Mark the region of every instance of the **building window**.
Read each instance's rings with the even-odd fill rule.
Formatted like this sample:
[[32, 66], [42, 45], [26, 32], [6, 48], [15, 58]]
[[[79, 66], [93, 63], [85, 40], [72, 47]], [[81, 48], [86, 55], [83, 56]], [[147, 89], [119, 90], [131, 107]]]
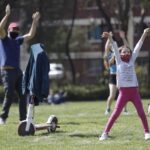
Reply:
[[134, 4], [137, 6], [140, 6], [141, 2], [140, 0], [134, 0]]
[[101, 42], [101, 36], [100, 35], [102, 34], [102, 30], [101, 30], [100, 26], [93, 26], [95, 27], [90, 27], [88, 31], [88, 39], [91, 43], [92, 42], [96, 43], [94, 42], [99, 43]]
[[99, 77], [102, 72], [102, 63], [101, 59], [94, 59], [96, 60], [92, 59], [94, 60], [88, 60], [86, 63], [86, 67], [85, 68], [87, 77]]
[[86, 0], [84, 5], [86, 9], [98, 9], [98, 8], [95, 1], [91, 0], [87, 0], [87, 2]]

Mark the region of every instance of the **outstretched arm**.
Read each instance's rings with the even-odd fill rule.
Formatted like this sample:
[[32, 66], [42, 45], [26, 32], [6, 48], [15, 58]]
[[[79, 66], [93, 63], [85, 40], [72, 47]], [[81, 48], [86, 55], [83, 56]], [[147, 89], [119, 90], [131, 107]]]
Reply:
[[[111, 49], [111, 44], [109, 38], [108, 38], [105, 45], [105, 49], [104, 58], [107, 59], [108, 59], [108, 55]], [[113, 55], [109, 60], [109, 62], [108, 60], [109, 65], [114, 64], [115, 60], [115, 57]]]
[[108, 53], [110, 51], [111, 47], [110, 46], [110, 42], [109, 38], [108, 38], [105, 45], [105, 52]]
[[[105, 44], [104, 58], [103, 56], [104, 61], [104, 65], [106, 69], [109, 69], [110, 61], [109, 59], [108, 61], [108, 56], [111, 49], [111, 43], [108, 37], [107, 36], [107, 40]], [[102, 37], [105, 37], [103, 34]]]
[[8, 19], [10, 15], [11, 11], [11, 9], [9, 3], [6, 7], [5, 11], [5, 15], [1, 21], [0, 24], [0, 38], [4, 38], [6, 35], [6, 31], [4, 29], [6, 25]]
[[140, 41], [144, 42], [145, 39], [147, 35], [150, 31], [150, 28], [146, 28], [143, 33], [140, 39]]
[[110, 33], [106, 32], [103, 32], [102, 37], [107, 37], [112, 45], [112, 50], [114, 51], [115, 57], [117, 62], [120, 61], [120, 55], [118, 49], [117, 43], [113, 40], [111, 31]]
[[147, 35], [150, 31], [150, 28], [146, 28], [143, 33], [140, 39], [136, 45], [134, 49], [133, 54], [137, 56], [140, 50]]
[[113, 55], [109, 61], [109, 65], [116, 63], [115, 62], [115, 56]]
[[110, 40], [108, 38], [105, 45], [104, 58], [105, 59], [107, 59], [109, 51], [110, 51]]
[[32, 16], [32, 20], [33, 19], [31, 27], [29, 32], [23, 36], [25, 42], [26, 41], [31, 40], [35, 35], [37, 27], [40, 17], [40, 13], [39, 12], [35, 12]]
[[110, 45], [109, 47], [110, 43], [109, 39], [107, 39], [105, 46], [104, 56], [103, 57], [104, 61], [104, 65], [106, 69], [109, 69], [108, 56], [109, 51], [110, 49]]

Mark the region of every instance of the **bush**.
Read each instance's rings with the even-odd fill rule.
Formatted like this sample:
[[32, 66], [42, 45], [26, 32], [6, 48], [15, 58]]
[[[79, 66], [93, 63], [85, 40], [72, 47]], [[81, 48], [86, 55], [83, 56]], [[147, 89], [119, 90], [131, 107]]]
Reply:
[[83, 85], [85, 86], [81, 85], [83, 86], [79, 85], [68, 85], [60, 88], [65, 91], [66, 93], [67, 91], [67, 101], [79, 101], [94, 100], [99, 100], [97, 99], [101, 100], [106, 99], [108, 95], [108, 87], [104, 86], [103, 87], [101, 86], [100, 88], [100, 85]]
[[150, 98], [150, 88], [142, 88], [144, 87], [140, 88], [140, 93], [142, 98]]
[[[65, 85], [67, 86], [58, 87], [61, 89], [65, 91], [66, 93], [67, 91], [67, 101], [82, 101], [99, 100], [106, 100], [108, 96], [109, 92], [109, 90], [108, 85], [103, 86], [101, 85]], [[140, 89], [141, 97], [144, 98], [150, 98], [150, 91], [149, 93], [150, 89], [148, 88], [142, 88]], [[59, 89], [55, 87], [54, 91]]]
[[[52, 90], [56, 91], [61, 90], [65, 91], [67, 93], [67, 97], [66, 100], [69, 101], [82, 101], [99, 100], [106, 100], [108, 96], [109, 92], [108, 86], [106, 84], [105, 86], [99, 85], [67, 85], [63, 86], [59, 87], [61, 86], [58, 87], [60, 88], [56, 87], [52, 89]], [[140, 88], [141, 97], [144, 98], [150, 98], [150, 88], [142, 88], [144, 87]], [[3, 100], [4, 95], [4, 91], [2, 86], [0, 86], [0, 102], [4, 101]]]

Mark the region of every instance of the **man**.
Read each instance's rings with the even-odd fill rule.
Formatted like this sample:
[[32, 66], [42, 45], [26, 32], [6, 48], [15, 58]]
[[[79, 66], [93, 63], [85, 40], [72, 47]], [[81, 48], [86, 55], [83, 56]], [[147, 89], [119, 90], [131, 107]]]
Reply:
[[19, 100], [19, 107], [20, 121], [25, 120], [26, 118], [26, 99], [25, 95], [22, 94], [22, 72], [20, 68], [20, 46], [22, 43], [27, 41], [33, 38], [36, 32], [37, 25], [39, 20], [40, 16], [39, 12], [34, 13], [32, 17], [33, 21], [30, 29], [28, 33], [22, 36], [19, 36], [20, 31], [19, 26], [19, 24], [15, 22], [11, 23], [8, 28], [8, 33], [7, 35], [4, 29], [6, 25], [8, 19], [11, 13], [11, 9], [9, 3], [6, 7], [5, 12], [6, 13], [0, 23], [0, 62], [1, 76], [5, 91], [5, 95], [2, 107], [2, 111], [0, 115], [0, 125], [5, 124], [7, 117], [8, 119], [9, 110], [13, 100], [15, 91], [17, 92]]

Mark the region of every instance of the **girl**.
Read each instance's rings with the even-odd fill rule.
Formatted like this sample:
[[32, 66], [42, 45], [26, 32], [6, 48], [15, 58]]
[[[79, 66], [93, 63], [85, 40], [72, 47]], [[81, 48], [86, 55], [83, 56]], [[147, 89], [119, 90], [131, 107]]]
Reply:
[[127, 103], [129, 100], [133, 103], [142, 122], [145, 133], [145, 140], [150, 139], [150, 135], [149, 130], [147, 119], [143, 108], [140, 96], [138, 89], [138, 83], [135, 71], [134, 64], [135, 61], [138, 55], [144, 41], [147, 35], [150, 31], [150, 28], [146, 28], [148, 29], [145, 29], [133, 52], [127, 47], [125, 46], [122, 47], [119, 54], [118, 48], [116, 43], [113, 41], [111, 33], [105, 32], [103, 33], [103, 37], [108, 37], [110, 41], [112, 44], [112, 46], [115, 56], [117, 68], [117, 86], [119, 90], [119, 93], [115, 107], [115, 108], [109, 119], [103, 132], [99, 139], [100, 140], [104, 140], [108, 139], [108, 134], [111, 128], [116, 120], [119, 116], [123, 108]]

